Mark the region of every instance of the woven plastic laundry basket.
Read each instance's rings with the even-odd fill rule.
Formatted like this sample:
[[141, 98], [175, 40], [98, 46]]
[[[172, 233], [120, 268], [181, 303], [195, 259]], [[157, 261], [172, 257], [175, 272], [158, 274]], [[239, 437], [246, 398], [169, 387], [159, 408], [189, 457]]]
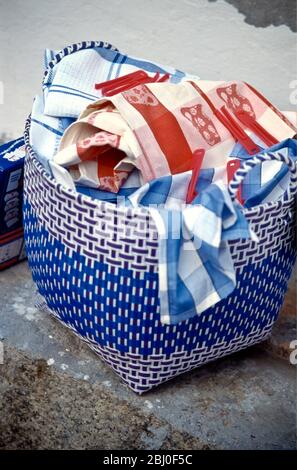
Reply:
[[[26, 123], [25, 136], [27, 155], [25, 165], [24, 200], [25, 238], [29, 263], [39, 294], [38, 306], [51, 313], [88, 343], [135, 392], [142, 393], [175, 376], [210, 361], [264, 340], [269, 335], [280, 310], [296, 255], [295, 229], [296, 225], [295, 198], [297, 175], [296, 166], [291, 159], [278, 153], [268, 154], [248, 160], [236, 174], [228, 189], [234, 198], [242, 180], [251, 168], [264, 160], [275, 159], [287, 164], [291, 172], [291, 184], [284, 199], [243, 210], [259, 239], [259, 243], [241, 240], [229, 242], [237, 277], [237, 286], [231, 295], [203, 313], [176, 325], [165, 325], [160, 322], [158, 291], [157, 232], [146, 208], [117, 207], [112, 204], [92, 199], [63, 187], [52, 179], [37, 159], [29, 143], [30, 117]], [[81, 49], [97, 46], [94, 41], [68, 47], [58, 54], [48, 67], [51, 68], [66, 55]]]

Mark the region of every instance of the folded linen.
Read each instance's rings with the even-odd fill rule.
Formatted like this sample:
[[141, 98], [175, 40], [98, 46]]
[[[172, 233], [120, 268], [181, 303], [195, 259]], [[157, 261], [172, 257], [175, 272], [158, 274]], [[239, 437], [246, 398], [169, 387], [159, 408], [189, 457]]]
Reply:
[[[269, 162], [269, 161], [255, 167], [248, 175], [250, 179], [246, 178], [245, 185], [242, 187], [246, 189], [245, 193], [249, 195], [246, 199], [244, 206], [249, 208], [260, 204], [278, 200], [282, 197], [287, 198], [287, 191], [290, 181], [290, 173], [286, 165], [277, 162]], [[297, 141], [294, 139], [287, 139], [260, 153], [276, 153], [291, 158], [297, 163]], [[253, 179], [253, 175], [250, 174], [256, 169], [258, 178]], [[273, 164], [277, 163], [277, 167]]]
[[[171, 83], [177, 83], [186, 78], [197, 78], [168, 66], [165, 66], [141, 59], [131, 57], [111, 48], [101, 47], [80, 51], [65, 57], [56, 65], [53, 68], [47, 76], [44, 83], [45, 114], [58, 117], [66, 117], [77, 118], [84, 108], [91, 102], [96, 100], [101, 97], [101, 92], [95, 89], [95, 83], [99, 83], [119, 77], [135, 71], [141, 69], [151, 74], [160, 73], [164, 74], [169, 73]], [[54, 55], [54, 51], [46, 50], [45, 60], [46, 66]]]
[[[155, 83], [140, 85], [111, 97], [109, 100], [103, 99], [89, 105], [76, 122], [67, 129], [61, 141], [60, 150], [54, 157], [55, 163], [68, 167], [75, 165], [76, 179], [80, 184], [117, 191], [135, 166], [140, 171], [143, 183], [162, 176], [192, 170], [195, 160], [195, 152], [200, 149], [205, 149], [204, 167], [215, 167], [225, 164], [236, 141], [231, 134], [217, 118], [206, 101], [190, 82], [185, 81], [179, 84], [165, 83]], [[204, 122], [207, 129], [202, 129], [199, 124], [207, 114]]]
[[44, 101], [42, 96], [36, 96], [34, 100], [31, 115], [30, 143], [35, 151], [40, 161], [47, 171], [51, 173], [51, 169], [48, 162], [52, 160], [54, 155], [57, 153], [63, 134], [67, 127], [75, 121], [70, 118], [60, 118], [44, 115]]
[[[54, 158], [56, 163], [71, 168], [75, 181], [79, 184], [110, 191], [117, 192], [135, 166], [140, 171], [143, 183], [162, 176], [179, 173], [190, 170], [194, 167], [196, 150], [203, 149], [205, 153], [202, 168], [211, 168], [225, 167], [236, 141], [231, 128], [221, 118], [220, 107], [226, 94], [233, 93], [232, 98], [224, 100], [238, 118], [239, 111], [255, 121], [250, 130], [244, 122], [247, 133], [241, 140], [249, 139], [258, 152], [267, 147], [268, 140], [277, 141], [267, 130], [274, 131], [278, 127], [278, 136], [293, 136], [297, 129], [278, 110], [272, 109], [245, 84], [239, 83], [220, 82], [220, 87], [216, 82], [196, 81], [190, 80], [178, 84], [166, 83], [153, 83], [137, 85], [108, 99], [102, 99], [88, 106], [76, 122], [69, 127], [63, 136], [58, 154]], [[266, 128], [260, 126], [260, 122], [265, 124]]]

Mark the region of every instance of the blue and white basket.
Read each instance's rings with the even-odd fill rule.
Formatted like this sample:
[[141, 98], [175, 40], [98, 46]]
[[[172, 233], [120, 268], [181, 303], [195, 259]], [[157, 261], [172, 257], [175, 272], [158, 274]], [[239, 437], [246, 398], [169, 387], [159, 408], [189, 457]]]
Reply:
[[[39, 294], [38, 306], [51, 313], [88, 343], [93, 350], [136, 392], [141, 393], [186, 371], [264, 340], [268, 337], [277, 318], [296, 256], [295, 227], [296, 208], [294, 194], [296, 190], [297, 172], [296, 165], [290, 158], [277, 153], [255, 157], [238, 170], [228, 189], [233, 199], [241, 182], [252, 167], [265, 160], [274, 159], [286, 163], [291, 171], [291, 185], [283, 199], [244, 210], [246, 217], [259, 238], [259, 242], [238, 240], [230, 243], [237, 279], [237, 287], [230, 296], [200, 315], [175, 325], [165, 325], [160, 322], [158, 291], [157, 233], [153, 221], [145, 208], [118, 207], [113, 204], [93, 199], [63, 187], [51, 178], [37, 159], [29, 143], [30, 123], [28, 118], [25, 131], [27, 155], [25, 166], [24, 199], [24, 224], [28, 259]], [[95, 41], [68, 47], [57, 55], [50, 65], [51, 68], [66, 55], [83, 48], [94, 47]]]

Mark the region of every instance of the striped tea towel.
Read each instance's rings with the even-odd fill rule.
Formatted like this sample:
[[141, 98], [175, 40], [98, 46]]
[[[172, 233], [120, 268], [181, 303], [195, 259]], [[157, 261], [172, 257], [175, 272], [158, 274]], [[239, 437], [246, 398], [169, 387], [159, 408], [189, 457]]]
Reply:
[[128, 198], [128, 204], [134, 206], [142, 205], [147, 206], [154, 221], [158, 232], [159, 289], [161, 321], [166, 324], [175, 324], [202, 312], [211, 307], [231, 293], [235, 287], [236, 281], [231, 254], [228, 245], [227, 240], [252, 238], [256, 240], [255, 235], [251, 231], [238, 203], [233, 203], [225, 185], [220, 182], [212, 184], [195, 199], [192, 205], [184, 206], [187, 189], [191, 176], [191, 172], [186, 172], [177, 175], [164, 177], [146, 184]]
[[[44, 85], [45, 113], [52, 116], [77, 118], [82, 111], [89, 103], [98, 99], [101, 95], [100, 91], [95, 90], [95, 83], [101, 83], [130, 73], [140, 69], [145, 71], [150, 74], [154, 74], [158, 72], [162, 74], [170, 73], [170, 82], [176, 83], [187, 77], [192, 77], [180, 71], [168, 66], [164, 66], [145, 60], [131, 57], [116, 50], [100, 47], [92, 49], [82, 50], [70, 55], [64, 57], [50, 72], [46, 78]], [[46, 50], [45, 57], [45, 66], [54, 56], [54, 51]]]
[[60, 150], [54, 158], [55, 163], [66, 167], [70, 167], [74, 178], [77, 183], [117, 192], [135, 166], [140, 171], [143, 183], [166, 175], [170, 175], [192, 170], [196, 151], [200, 149], [206, 150], [202, 166], [206, 168], [225, 165], [236, 140], [217, 118], [208, 103], [197, 91], [191, 82], [185, 81], [179, 84], [165, 83], [155, 83], [140, 85], [106, 99], [100, 100], [88, 106], [76, 122], [67, 129], [61, 141]]

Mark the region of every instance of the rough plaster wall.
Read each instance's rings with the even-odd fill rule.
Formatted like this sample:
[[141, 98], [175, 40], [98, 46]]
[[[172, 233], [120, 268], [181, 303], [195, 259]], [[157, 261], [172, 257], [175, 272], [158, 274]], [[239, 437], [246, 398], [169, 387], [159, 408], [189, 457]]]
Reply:
[[[113, 43], [121, 50], [130, 54], [166, 63], [210, 79], [243, 79], [253, 84], [266, 94], [280, 109], [295, 109], [289, 99], [290, 91], [289, 85], [296, 77], [296, 36], [287, 25], [262, 27], [256, 27], [245, 22], [245, 17], [232, 5], [221, 0], [208, 2], [207, 0], [134, 0], [84, 0], [64, 0], [60, 1], [20, 0], [0, 0], [0, 79], [3, 83], [4, 102], [0, 107], [0, 133], [6, 132], [15, 137], [22, 132], [25, 117], [30, 111], [33, 96], [40, 91], [43, 51], [45, 47], [59, 49], [71, 43], [87, 39], [102, 39]], [[251, 9], [260, 8], [259, 3], [250, 1]], [[265, 11], [270, 11], [268, 2]]]

